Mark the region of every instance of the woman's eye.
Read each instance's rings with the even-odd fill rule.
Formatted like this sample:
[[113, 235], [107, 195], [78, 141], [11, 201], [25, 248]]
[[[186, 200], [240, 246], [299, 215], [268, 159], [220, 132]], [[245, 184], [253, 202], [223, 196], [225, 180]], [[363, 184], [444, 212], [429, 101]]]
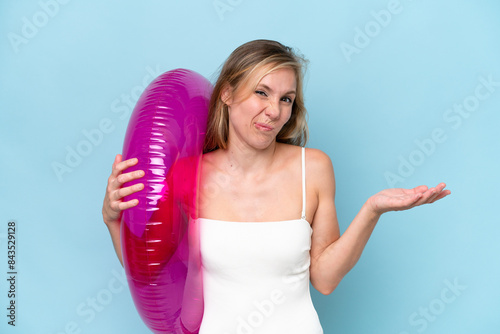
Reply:
[[287, 97], [283, 97], [282, 100], [283, 101], [288, 103], [292, 103], [293, 102], [291, 98]]
[[268, 96], [267, 95], [264, 91], [260, 91], [259, 90], [255, 91], [256, 94], [264, 96]]

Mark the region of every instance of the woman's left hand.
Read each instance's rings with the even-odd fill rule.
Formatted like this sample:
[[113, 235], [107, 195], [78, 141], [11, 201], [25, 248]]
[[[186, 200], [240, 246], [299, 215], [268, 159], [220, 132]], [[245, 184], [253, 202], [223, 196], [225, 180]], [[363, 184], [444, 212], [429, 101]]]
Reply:
[[441, 183], [432, 189], [424, 185], [416, 187], [412, 189], [404, 189], [400, 188], [386, 189], [376, 194], [369, 198], [368, 203], [375, 213], [380, 214], [390, 211], [398, 211], [405, 210], [424, 204], [432, 203], [447, 196], [452, 192], [443, 189], [446, 187], [445, 183]]

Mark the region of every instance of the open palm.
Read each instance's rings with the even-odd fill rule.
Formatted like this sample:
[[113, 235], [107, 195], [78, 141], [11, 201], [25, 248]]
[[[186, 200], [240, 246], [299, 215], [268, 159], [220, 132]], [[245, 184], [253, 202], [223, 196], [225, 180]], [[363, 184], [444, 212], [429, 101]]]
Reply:
[[432, 189], [424, 185], [409, 189], [398, 188], [386, 189], [370, 197], [369, 202], [374, 211], [379, 214], [390, 211], [398, 211], [405, 210], [424, 204], [432, 203], [447, 196], [452, 192], [443, 189], [446, 187], [445, 183], [441, 183]]

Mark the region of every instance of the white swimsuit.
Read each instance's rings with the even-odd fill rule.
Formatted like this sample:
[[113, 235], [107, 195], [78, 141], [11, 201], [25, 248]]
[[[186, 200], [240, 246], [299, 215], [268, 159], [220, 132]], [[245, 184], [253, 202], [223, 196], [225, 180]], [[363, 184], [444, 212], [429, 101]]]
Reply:
[[323, 331], [310, 297], [309, 284], [310, 251], [312, 229], [305, 216], [305, 151], [302, 147], [302, 189], [303, 199], [302, 218], [294, 220], [263, 222], [233, 222], [199, 218], [200, 225], [200, 248], [202, 259], [203, 289], [205, 308], [199, 334], [321, 334]]

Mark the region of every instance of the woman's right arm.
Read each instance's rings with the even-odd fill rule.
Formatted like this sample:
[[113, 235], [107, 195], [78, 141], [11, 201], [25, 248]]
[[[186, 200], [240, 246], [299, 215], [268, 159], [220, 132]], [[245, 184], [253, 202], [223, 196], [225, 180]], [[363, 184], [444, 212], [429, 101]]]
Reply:
[[123, 161], [120, 153], [115, 158], [112, 169], [112, 173], [108, 179], [108, 183], [102, 209], [103, 219], [110, 233], [115, 250], [120, 262], [123, 267], [123, 262], [121, 249], [120, 234], [121, 215], [122, 211], [135, 206], [138, 204], [138, 200], [136, 199], [125, 202], [122, 201], [122, 198], [141, 190], [144, 188], [144, 184], [140, 183], [132, 186], [121, 188], [124, 183], [137, 179], [144, 176], [144, 171], [140, 170], [127, 173], [122, 173], [128, 168], [137, 164], [138, 160], [135, 158]]

